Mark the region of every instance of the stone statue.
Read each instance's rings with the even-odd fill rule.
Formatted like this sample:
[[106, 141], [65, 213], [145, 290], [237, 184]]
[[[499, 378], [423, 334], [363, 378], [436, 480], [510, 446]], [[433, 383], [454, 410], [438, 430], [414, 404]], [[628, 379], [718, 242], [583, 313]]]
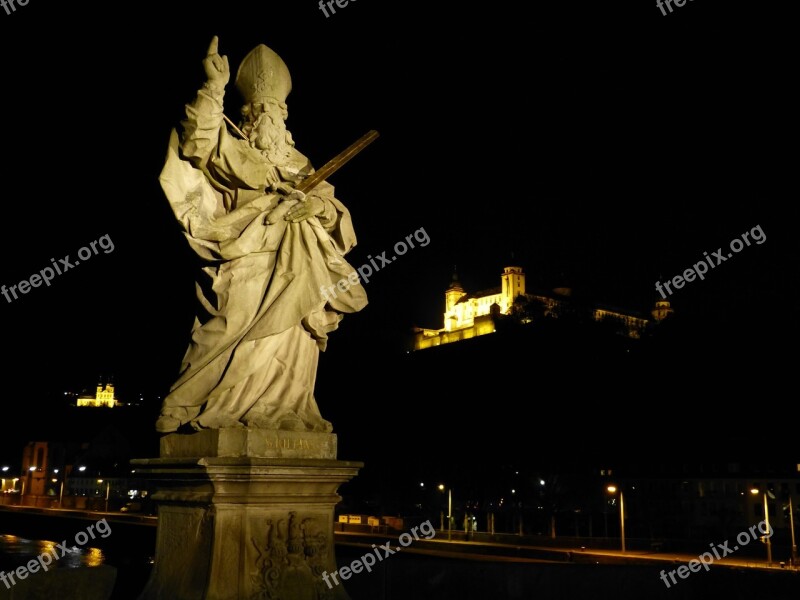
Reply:
[[356, 272], [343, 256], [357, 244], [349, 211], [334, 195], [333, 187], [324, 181], [306, 194], [294, 188], [314, 171], [307, 158], [297, 151], [285, 124], [291, 81], [288, 69], [276, 52], [260, 44], [241, 63], [235, 83], [244, 100], [239, 131], [247, 140], [228, 132], [223, 111], [224, 90], [231, 77], [227, 57], [218, 55], [218, 38], [213, 38], [204, 62], [207, 79], [193, 103], [187, 106], [181, 134], [173, 130], [160, 183], [190, 245], [200, 260], [197, 282], [197, 315], [179, 377], [164, 401], [155, 429], [166, 434], [184, 426], [198, 430], [242, 426], [278, 430], [332, 432], [332, 425], [321, 416], [313, 393], [319, 353], [325, 350], [328, 333], [336, 329], [344, 313], [358, 312], [368, 303], [362, 285], [354, 285], [333, 297], [322, 297], [320, 291]]

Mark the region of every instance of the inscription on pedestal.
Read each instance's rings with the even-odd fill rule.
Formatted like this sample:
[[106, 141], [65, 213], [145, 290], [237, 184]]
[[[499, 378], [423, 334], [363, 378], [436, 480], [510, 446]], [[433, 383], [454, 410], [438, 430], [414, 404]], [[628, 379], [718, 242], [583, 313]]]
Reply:
[[237, 427], [202, 431], [186, 434], [171, 433], [162, 437], [160, 443], [161, 458], [227, 457], [288, 458], [304, 458], [335, 459], [337, 454], [337, 435], [328, 433], [281, 431]]

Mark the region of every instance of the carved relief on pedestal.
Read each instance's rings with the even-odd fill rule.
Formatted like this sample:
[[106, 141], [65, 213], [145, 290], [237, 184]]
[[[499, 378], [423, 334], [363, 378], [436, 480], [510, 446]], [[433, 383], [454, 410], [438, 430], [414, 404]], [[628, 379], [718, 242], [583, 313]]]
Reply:
[[275, 516], [266, 520], [266, 540], [250, 538], [258, 553], [253, 578], [254, 587], [257, 591], [251, 600], [330, 600], [334, 598], [332, 591], [324, 584], [321, 575], [328, 568], [326, 565], [331, 548], [329, 537], [326, 531], [326, 519], [321, 516], [301, 516], [295, 511], [290, 511], [286, 518]]

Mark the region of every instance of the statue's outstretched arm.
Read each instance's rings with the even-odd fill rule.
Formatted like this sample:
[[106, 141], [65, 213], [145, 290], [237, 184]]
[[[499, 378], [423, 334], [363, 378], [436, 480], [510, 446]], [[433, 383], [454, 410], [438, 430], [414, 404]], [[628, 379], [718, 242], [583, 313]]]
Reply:
[[227, 56], [218, 55], [218, 38], [214, 35], [203, 63], [207, 79], [192, 103], [186, 106], [186, 120], [182, 122], [183, 130], [181, 149], [183, 156], [199, 168], [204, 168], [219, 139], [219, 130], [223, 120], [223, 101], [225, 87], [230, 79], [230, 71]]

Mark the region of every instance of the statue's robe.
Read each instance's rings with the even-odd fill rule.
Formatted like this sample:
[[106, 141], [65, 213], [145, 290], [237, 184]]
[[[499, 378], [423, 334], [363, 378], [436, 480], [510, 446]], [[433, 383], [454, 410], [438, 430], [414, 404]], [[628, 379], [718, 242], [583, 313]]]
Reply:
[[337, 288], [325, 296], [321, 290], [349, 277], [355, 270], [343, 257], [357, 243], [348, 209], [333, 196], [333, 187], [324, 181], [313, 192], [324, 200], [325, 213], [295, 224], [282, 219], [269, 225], [264, 218], [278, 203], [280, 196], [270, 191], [279, 182], [296, 183], [314, 172], [307, 158], [295, 150], [280, 166], [273, 165], [246, 141], [233, 138], [223, 123], [221, 96], [203, 89], [194, 104], [188, 105], [182, 140], [173, 130], [166, 161], [159, 181], [191, 247], [202, 263], [197, 283], [198, 312], [179, 378], [164, 401], [157, 429], [168, 433], [189, 422], [196, 429], [244, 425], [273, 429], [331, 431], [331, 424], [322, 418], [313, 394], [319, 353], [326, 348], [327, 334], [336, 328], [344, 313], [359, 311], [368, 303], [362, 285], [349, 285], [345, 293]]

